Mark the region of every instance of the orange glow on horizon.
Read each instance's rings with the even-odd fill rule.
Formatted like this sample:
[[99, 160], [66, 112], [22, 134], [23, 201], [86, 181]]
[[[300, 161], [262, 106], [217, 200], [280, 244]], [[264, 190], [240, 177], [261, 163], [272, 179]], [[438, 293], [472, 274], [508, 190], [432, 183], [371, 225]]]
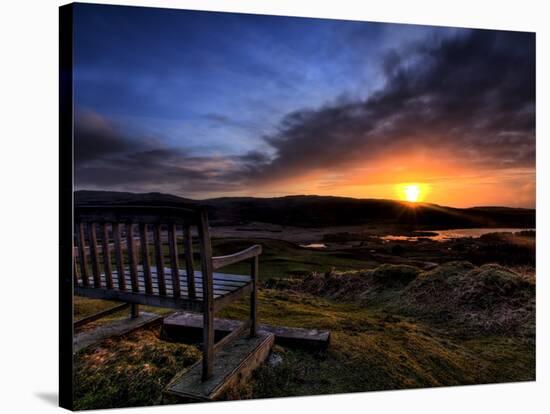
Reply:
[[251, 195], [259, 197], [275, 197], [289, 195], [317, 195], [381, 199], [390, 199], [413, 203], [424, 202], [453, 207], [494, 206], [526, 207], [535, 208], [535, 169], [530, 167], [510, 168], [496, 168], [469, 162], [462, 158], [458, 158], [451, 152], [433, 150], [429, 152], [409, 149], [386, 156], [363, 161], [351, 162], [344, 166], [323, 169], [311, 170], [306, 174], [302, 174], [271, 182], [263, 183], [244, 195]]

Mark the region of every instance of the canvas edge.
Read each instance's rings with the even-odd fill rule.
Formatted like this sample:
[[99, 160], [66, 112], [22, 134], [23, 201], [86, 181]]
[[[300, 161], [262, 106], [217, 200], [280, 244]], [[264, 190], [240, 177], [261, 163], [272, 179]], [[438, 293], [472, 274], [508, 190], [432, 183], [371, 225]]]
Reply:
[[73, 410], [73, 393], [74, 389], [73, 374], [73, 280], [72, 246], [73, 222], [73, 58], [73, 22], [74, 4], [68, 4], [59, 7], [59, 161], [59, 386], [59, 406], [69, 410]]

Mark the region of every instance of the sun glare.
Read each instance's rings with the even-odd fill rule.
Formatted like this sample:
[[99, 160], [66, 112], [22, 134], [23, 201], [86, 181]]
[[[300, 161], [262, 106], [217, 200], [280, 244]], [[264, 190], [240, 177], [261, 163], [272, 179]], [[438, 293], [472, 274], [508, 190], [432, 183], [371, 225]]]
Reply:
[[405, 196], [406, 200], [412, 202], [416, 202], [419, 200], [420, 194], [420, 189], [418, 185], [409, 185], [405, 187]]
[[404, 184], [399, 184], [397, 190], [398, 190], [399, 198], [405, 201], [412, 202], [417, 202], [421, 201], [425, 198], [426, 192], [426, 186], [422, 184], [414, 183], [408, 183]]

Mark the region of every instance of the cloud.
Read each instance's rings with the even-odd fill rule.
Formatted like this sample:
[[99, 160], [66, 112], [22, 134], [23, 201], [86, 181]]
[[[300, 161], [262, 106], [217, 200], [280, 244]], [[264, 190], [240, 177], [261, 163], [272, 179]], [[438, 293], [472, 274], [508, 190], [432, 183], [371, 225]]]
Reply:
[[80, 110], [76, 112], [74, 126], [75, 124], [74, 137], [74, 158], [76, 166], [92, 161], [100, 159], [106, 159], [126, 152], [141, 146], [140, 143], [126, 136], [111, 123], [103, 117], [92, 111]]
[[[114, 189], [136, 191], [163, 191], [181, 194], [196, 194], [211, 191], [233, 191], [240, 188], [238, 181], [228, 182], [228, 175], [238, 168], [239, 157], [209, 156], [196, 156], [178, 148], [159, 145], [160, 140], [153, 137], [128, 136], [123, 129], [99, 114], [89, 111], [79, 111], [76, 118], [75, 127], [75, 182], [77, 189], [88, 188]], [[254, 162], [259, 159], [251, 155]]]
[[535, 35], [530, 33], [472, 30], [465, 35], [461, 34], [439, 40], [431, 39], [432, 44], [420, 43], [407, 50], [394, 50], [387, 53], [383, 64], [386, 81], [384, 87], [363, 101], [348, 101], [314, 110], [300, 110], [287, 115], [281, 123], [277, 133], [265, 139], [276, 151], [270, 163], [263, 161], [254, 169], [254, 181], [271, 181], [294, 177], [316, 170], [324, 170], [368, 162], [389, 154], [423, 148], [451, 151], [466, 163], [480, 167], [534, 166], [535, 154]]

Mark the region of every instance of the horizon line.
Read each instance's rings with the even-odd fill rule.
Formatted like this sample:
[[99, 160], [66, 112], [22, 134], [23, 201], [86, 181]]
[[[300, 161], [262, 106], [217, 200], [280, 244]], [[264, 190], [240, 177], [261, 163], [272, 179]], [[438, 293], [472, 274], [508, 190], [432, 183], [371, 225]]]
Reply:
[[332, 195], [306, 194], [290, 194], [270, 197], [248, 196], [221, 196], [201, 198], [197, 198], [187, 197], [171, 193], [167, 193], [158, 191], [148, 191], [144, 192], [134, 191], [104, 190], [92, 189], [73, 189], [73, 193], [80, 192], [93, 192], [116, 193], [139, 194], [156, 194], [176, 197], [193, 201], [204, 201], [228, 198], [236, 199], [240, 198], [257, 199], [271, 199], [295, 197], [308, 197], [331, 198], [336, 198], [356, 200], [363, 200], [386, 201], [400, 203], [413, 206], [419, 206], [424, 205], [460, 209], [491, 208], [504, 208], [530, 210], [536, 210], [536, 206], [532, 207], [526, 207], [503, 205], [474, 205], [466, 207], [459, 207], [428, 202], [424, 201], [412, 202], [404, 200], [383, 198], [368, 197], [364, 198], [348, 196]]

